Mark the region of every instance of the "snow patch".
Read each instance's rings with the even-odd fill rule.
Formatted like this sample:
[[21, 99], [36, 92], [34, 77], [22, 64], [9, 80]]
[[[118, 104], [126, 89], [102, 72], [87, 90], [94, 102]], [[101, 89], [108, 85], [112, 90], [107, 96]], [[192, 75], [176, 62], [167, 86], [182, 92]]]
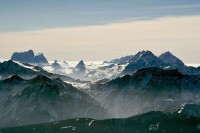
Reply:
[[67, 127], [62, 127], [59, 129], [64, 129], [71, 128], [72, 130], [76, 130], [76, 127], [72, 126], [65, 126]]
[[158, 130], [159, 126], [159, 123], [155, 123], [157, 124], [150, 124], [149, 128], [150, 132], [152, 130], [156, 131], [154, 130]]
[[91, 120], [88, 125], [91, 126], [94, 121], [95, 120]]
[[27, 66], [19, 62], [15, 61], [12, 62], [14, 62], [21, 66], [25, 68], [30, 69], [34, 71], [39, 71], [35, 69], [34, 66]]

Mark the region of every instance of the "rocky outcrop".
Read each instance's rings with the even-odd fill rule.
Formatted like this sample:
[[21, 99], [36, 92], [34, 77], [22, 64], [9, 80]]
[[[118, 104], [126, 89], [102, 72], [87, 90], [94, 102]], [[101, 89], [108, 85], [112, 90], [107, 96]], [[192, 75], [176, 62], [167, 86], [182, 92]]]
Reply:
[[12, 58], [11, 56], [11, 60], [12, 60], [25, 63], [33, 63], [40, 64], [42, 63], [45, 64], [49, 62], [47, 60], [42, 53], [39, 54], [35, 56], [34, 52], [32, 51], [34, 50], [28, 50], [30, 51], [21, 52], [17, 52], [13, 53]]

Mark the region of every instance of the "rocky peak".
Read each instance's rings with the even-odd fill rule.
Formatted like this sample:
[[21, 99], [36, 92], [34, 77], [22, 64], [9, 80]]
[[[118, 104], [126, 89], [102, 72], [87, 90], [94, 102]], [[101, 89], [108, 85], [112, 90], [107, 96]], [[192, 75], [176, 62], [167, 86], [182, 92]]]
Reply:
[[52, 62], [52, 68], [53, 66], [54, 70], [58, 70], [62, 68], [56, 59], [53, 64]]
[[27, 50], [29, 51], [21, 52], [14, 52], [11, 58], [11, 60], [12, 60], [25, 63], [39, 63], [37, 64], [42, 63], [48, 63], [47, 59], [46, 59], [42, 53], [38, 54], [37, 53], [36, 57], [33, 51], [34, 50]]
[[76, 66], [75, 69], [81, 71], [85, 71], [86, 69], [85, 64], [82, 59]]
[[34, 62], [34, 54], [33, 50], [27, 50], [29, 51], [21, 52], [14, 52], [11, 58], [11, 60], [13, 60], [21, 62], [29, 63]]
[[171, 53], [171, 52], [168, 51], [164, 53], [159, 56], [160, 61], [161, 60], [166, 64], [172, 67], [173, 68], [184, 68], [185, 66], [183, 62]]
[[40, 53], [36, 55], [35, 58], [35, 62], [40, 63], [48, 63], [47, 59], [46, 59], [42, 53]]
[[144, 51], [140, 52], [140, 57], [147, 58], [151, 58], [149, 59], [156, 58], [156, 56], [152, 53], [153, 52], [146, 50], [148, 51]]
[[130, 60], [128, 65], [127, 65], [122, 73], [123, 75], [125, 74], [129, 74], [134, 72], [139, 69], [149, 67], [156, 67], [161, 68], [166, 66], [167, 65], [163, 62], [156, 56], [150, 51], [146, 50], [148, 51], [141, 51], [139, 52]]
[[157, 58], [152, 52], [147, 50], [148, 51], [143, 51], [145, 50], [141, 51], [140, 51], [134, 56], [133, 57], [129, 62], [135, 62], [142, 59], [143, 60], [153, 60]]

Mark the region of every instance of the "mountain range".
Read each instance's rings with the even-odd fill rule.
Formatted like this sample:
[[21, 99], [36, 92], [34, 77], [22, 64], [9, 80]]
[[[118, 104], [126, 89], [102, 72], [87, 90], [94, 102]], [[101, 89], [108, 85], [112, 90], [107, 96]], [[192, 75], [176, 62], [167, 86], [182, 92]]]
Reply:
[[0, 81], [0, 95], [1, 99], [0, 104], [0, 127], [25, 125], [29, 124], [49, 122], [54, 121], [72, 118], [83, 118], [81, 117], [101, 119], [109, 117], [109, 113], [105, 109], [101, 107], [99, 103], [87, 94], [77, 89], [71, 85], [66, 83], [59, 79], [51, 79], [45, 76], [41, 75], [29, 80], [25, 80], [15, 75], [7, 79]]
[[119, 59], [115, 59], [109, 62], [93, 63], [88, 64], [82, 60], [72, 66], [70, 62], [62, 61], [48, 61], [45, 63], [39, 62], [35, 63], [35, 57], [32, 51], [14, 54], [21, 58], [26, 55], [26, 59], [4, 61], [0, 63], [0, 132], [43, 132], [138, 132], [170, 132], [174, 131], [181, 132], [199, 132], [200, 105], [200, 67], [191, 67], [187, 66], [179, 59], [170, 52], [166, 52], [158, 56], [154, 55], [151, 51], [141, 51], [134, 55], [130, 55]]
[[126, 75], [112, 80], [102, 84], [96, 84], [92, 86], [88, 93], [94, 98], [101, 103], [103, 107], [107, 109], [117, 118], [128, 117], [138, 114], [156, 110], [163, 111], [179, 105], [183, 103], [200, 103], [200, 76], [190, 75], [185, 75], [181, 73], [176, 69], [172, 70], [166, 70], [154, 67], [155, 68], [146, 68], [140, 69], [131, 75]]
[[200, 74], [200, 68], [191, 67], [187, 67], [183, 62], [171, 53], [169, 51], [164, 53], [157, 57], [157, 56], [152, 53], [153, 52], [146, 50], [148, 51], [142, 51], [138, 52], [138, 53], [128, 60], [128, 65], [127, 65], [122, 73], [123, 75], [130, 74], [138, 70], [138, 69], [152, 67], [156, 67], [166, 69], [178, 69], [181, 73], [186, 74], [192, 75], [196, 75]]

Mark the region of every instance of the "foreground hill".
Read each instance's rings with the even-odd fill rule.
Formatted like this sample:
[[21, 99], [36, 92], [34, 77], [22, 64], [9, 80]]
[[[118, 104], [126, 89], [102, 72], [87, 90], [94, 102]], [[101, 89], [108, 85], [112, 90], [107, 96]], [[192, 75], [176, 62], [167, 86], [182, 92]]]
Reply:
[[51, 133], [65, 133], [63, 132], [72, 133], [162, 133], [160, 132], [167, 133], [199, 133], [200, 131], [199, 125], [200, 121], [200, 119], [198, 118], [192, 117], [188, 117], [187, 115], [175, 113], [150, 112], [148, 113], [142, 114], [137, 116], [129, 117], [131, 118], [119, 119], [98, 120], [90, 119], [74, 119], [54, 122], [50, 123], [33, 125], [25, 126], [10, 128], [0, 129], [0, 133], [20, 133], [24, 132], [29, 133], [42, 133], [46, 132]]

